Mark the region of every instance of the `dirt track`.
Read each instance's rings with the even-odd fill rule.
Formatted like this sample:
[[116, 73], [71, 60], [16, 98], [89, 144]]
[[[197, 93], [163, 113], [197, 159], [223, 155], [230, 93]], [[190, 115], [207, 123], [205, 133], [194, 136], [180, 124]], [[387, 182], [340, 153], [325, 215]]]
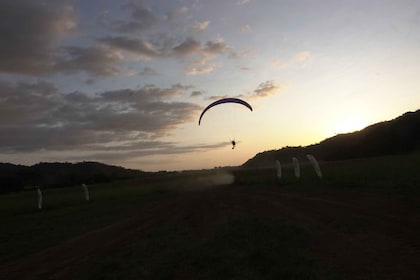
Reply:
[[[250, 216], [281, 218], [309, 230], [316, 238], [313, 248], [321, 260], [335, 269], [342, 279], [420, 279], [420, 216], [419, 209], [409, 205], [399, 198], [382, 195], [330, 190], [317, 190], [297, 192], [287, 191], [279, 187], [265, 188], [264, 190], [245, 188], [238, 186], [227, 186], [198, 191], [183, 192], [162, 200], [147, 202], [133, 209], [133, 217], [74, 238], [54, 247], [4, 265], [0, 266], [0, 279], [72, 279], [81, 269], [85, 269], [94, 262], [96, 257], [145, 238], [149, 229], [159, 226], [181, 225], [189, 230], [194, 238], [191, 242], [199, 242], [218, 230], [220, 226], [233, 219]], [[178, 279], [186, 279], [180, 275]]]

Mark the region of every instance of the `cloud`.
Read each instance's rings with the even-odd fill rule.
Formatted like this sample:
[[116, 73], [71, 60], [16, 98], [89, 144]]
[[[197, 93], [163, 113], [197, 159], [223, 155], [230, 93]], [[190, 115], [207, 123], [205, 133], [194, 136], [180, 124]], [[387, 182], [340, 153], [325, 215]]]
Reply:
[[290, 67], [296, 65], [301, 65], [305, 62], [308, 61], [311, 55], [312, 54], [308, 51], [303, 51], [296, 54], [292, 57], [291, 56], [288, 60], [282, 61], [275, 59], [271, 60], [270, 63], [272, 66], [284, 68], [286, 67]]
[[17, 0], [15, 1], [0, 1], [0, 34], [2, 35], [0, 47], [0, 72], [30, 75], [36, 75], [49, 73], [53, 70], [57, 53], [57, 47], [60, 40], [73, 33], [76, 29], [76, 25], [75, 14], [73, 8], [65, 3], [65, 1], [49, 1], [48, 4], [40, 5], [38, 1], [24, 0]]
[[15, 84], [0, 82], [0, 150], [4, 152], [30, 152], [43, 150], [50, 151], [61, 151], [87, 149], [94, 151], [102, 147], [122, 144], [131, 145], [140, 139], [149, 140], [168, 134], [180, 125], [195, 119], [197, 112], [202, 108], [194, 103], [176, 101], [176, 98], [184, 94], [192, 86], [177, 84], [167, 88], [162, 88], [155, 85], [147, 85], [137, 90], [127, 89], [101, 92], [93, 95], [81, 92], [75, 92], [67, 94], [61, 94], [54, 85], [46, 82], [39, 81], [35, 83], [19, 83]]
[[192, 38], [188, 38], [177, 46], [174, 47], [173, 50], [176, 53], [182, 55], [193, 55], [197, 54], [206, 55], [219, 55], [231, 50], [233, 49], [222, 40], [207, 41], [204, 45], [200, 42]]
[[[167, 46], [170, 40], [165, 40], [164, 46], [158, 47], [140, 38], [135, 39], [120, 36], [118, 37], [108, 37], [97, 39], [99, 43], [103, 44], [104, 49], [108, 48], [108, 51], [113, 51], [117, 53], [121, 51], [127, 52], [136, 56], [140, 59], [148, 60], [169, 58], [173, 57], [178, 58], [186, 64], [186, 75], [194, 75], [207, 74], [212, 72], [215, 70], [217, 63], [213, 62], [217, 57], [229, 53], [230, 57], [235, 55], [232, 47], [225, 43], [222, 39], [210, 40], [205, 43], [203, 43], [191, 37], [186, 38], [180, 43]], [[116, 68], [113, 68], [114, 71], [107, 71], [107, 73], [119, 73]], [[111, 70], [111, 62], [106, 69]], [[98, 74], [98, 71], [93, 71], [93, 73]], [[121, 61], [123, 57], [121, 54]], [[104, 73], [99, 73], [103, 75]]]
[[260, 98], [267, 97], [271, 95], [273, 95], [280, 91], [281, 87], [274, 81], [270, 80], [272, 81], [267, 81], [262, 83], [255, 89], [253, 95], [252, 93], [252, 97], [256, 97]]
[[[211, 101], [220, 99], [229, 97], [233, 97], [231, 96], [225, 95], [215, 95], [211, 96], [205, 99], [207, 100], [211, 100]], [[234, 97], [239, 97], [237, 96], [232, 96]]]
[[179, 143], [159, 141], [138, 141], [126, 146], [109, 146], [100, 148], [96, 148], [92, 150], [83, 151], [78, 154], [73, 154], [66, 157], [67, 161], [84, 161], [87, 157], [91, 160], [100, 161], [111, 161], [120, 162], [130, 160], [134, 158], [150, 156], [162, 155], [166, 156], [172, 154], [179, 154], [211, 150], [228, 146], [231, 142], [222, 142], [211, 144], [183, 145], [177, 144]]
[[183, 16], [189, 11], [188, 7], [184, 6], [180, 6], [182, 7], [171, 9], [167, 14], [167, 18], [166, 16], [167, 21], [173, 21], [177, 19], [178, 17]]
[[57, 90], [54, 85], [44, 82], [38, 82], [34, 84], [20, 83], [13, 85], [6, 83], [0, 83], [0, 128], [4, 128], [16, 124], [30, 125], [37, 122], [47, 114], [50, 108], [56, 105], [55, 97]]
[[157, 24], [159, 20], [152, 11], [151, 9], [146, 8], [138, 2], [136, 3], [131, 2], [122, 6], [122, 9], [126, 10], [130, 12], [130, 18], [127, 20], [116, 20], [113, 24], [113, 28], [115, 31], [127, 33], [133, 33], [146, 30]]
[[246, 32], [250, 32], [252, 31], [251, 27], [247, 24], [242, 26], [241, 25], [240, 31], [246, 33]]
[[184, 91], [189, 90], [194, 88], [194, 86], [192, 85], [185, 85], [178, 83], [176, 85], [175, 83], [172, 87], [172, 88]]
[[215, 41], [210, 41], [206, 42], [205, 46], [203, 49], [204, 52], [215, 55], [217, 54], [221, 54], [231, 50], [233, 49], [222, 40], [217, 40]]
[[260, 98], [264, 98], [277, 94], [282, 88], [277, 82], [272, 80], [268, 80], [259, 84], [257, 88], [251, 92], [240, 94], [218, 95], [214, 95], [207, 98], [205, 99], [208, 100], [216, 100], [229, 97], [240, 98], [249, 99]]
[[120, 52], [114, 49], [100, 46], [98, 47], [67, 47], [63, 49], [67, 54], [65, 58], [61, 58], [56, 64], [55, 69], [67, 73], [75, 73], [80, 71], [84, 71], [95, 76], [111, 76], [120, 74], [120, 70], [117, 65], [123, 58]]
[[180, 44], [174, 47], [173, 46], [173, 51], [177, 54], [185, 56], [189, 55], [193, 55], [200, 52], [201, 48], [201, 43], [191, 38], [188, 38]]
[[198, 75], [207, 74], [213, 72], [217, 67], [218, 63], [214, 62], [216, 58], [224, 54], [229, 52], [233, 53], [232, 48], [220, 39], [212, 41], [208, 41], [204, 44], [192, 38], [188, 38], [177, 46], [173, 48], [175, 54], [180, 57], [186, 58], [187, 57], [195, 59], [193, 60], [190, 59], [187, 63], [186, 68], [186, 75]]
[[308, 51], [304, 51], [302, 52], [297, 54], [296, 56], [296, 60], [300, 62], [303, 62], [307, 60], [310, 56], [310, 52]]
[[239, 0], [237, 3], [237, 5], [242, 5], [246, 4], [250, 2], [250, 0]]
[[200, 32], [206, 30], [209, 25], [210, 21], [205, 21], [201, 22], [196, 22], [193, 26], [193, 30]]
[[203, 67], [193, 67], [189, 68], [186, 72], [187, 75], [198, 75], [207, 74], [213, 72], [215, 70], [215, 66], [213, 65], [209, 65], [211, 66]]
[[156, 50], [152, 44], [141, 39], [132, 39], [127, 37], [123, 37], [119, 36], [120, 37], [109, 37], [98, 39], [98, 41], [102, 43], [111, 47], [129, 52], [134, 54], [142, 58], [146, 59], [157, 58], [164, 55]]
[[193, 91], [190, 96], [191, 97], [196, 97], [203, 96], [204, 93], [200, 91]]
[[140, 75], [149, 75], [154, 76], [152, 75], [157, 75], [157, 73], [154, 68], [150, 67], [144, 67], [142, 71], [141, 70]]
[[125, 71], [124, 74], [125, 76], [129, 77], [133, 77], [138, 75], [140, 73], [136, 70], [132, 69], [129, 69]]
[[[91, 76], [85, 79], [91, 84], [97, 77], [124, 75], [131, 72], [121, 68], [123, 63], [132, 57], [126, 58], [130, 55], [138, 59], [148, 60], [178, 58], [184, 63], [190, 74], [209, 73], [214, 70], [214, 63], [210, 61], [219, 56], [230, 53], [230, 58], [234, 56], [233, 48], [220, 39], [215, 40], [201, 41], [188, 36], [183, 38], [175, 37], [173, 31], [183, 27], [185, 22], [185, 15], [190, 9], [184, 6], [167, 12], [163, 10], [153, 10], [145, 6], [143, 1], [130, 2], [121, 6], [127, 17], [116, 19], [108, 12], [102, 12], [99, 20], [96, 24], [100, 24], [102, 29], [95, 29], [100, 35], [96, 37], [77, 29], [77, 14], [67, 0], [59, 0], [46, 3], [28, 0], [17, 0], [15, 1], [0, 1], [0, 31], [2, 35], [2, 42], [0, 46], [0, 73], [19, 74], [35, 76], [85, 73]], [[204, 30], [209, 26], [209, 21], [195, 22], [195, 29]], [[207, 64], [197, 65], [195, 61], [206, 61]], [[169, 20], [184, 20], [179, 22], [169, 22]], [[98, 28], [94, 23], [92, 28]]]
[[277, 59], [274, 59], [270, 61], [271, 65], [275, 66], [276, 67], [284, 67], [288, 65], [288, 63], [283, 62]]
[[191, 37], [186, 38], [182, 42], [167, 48], [159, 48], [151, 43], [139, 38], [134, 39], [127, 37], [120, 36], [116, 37], [106, 37], [98, 39], [97, 41], [104, 45], [114, 49], [126, 51], [145, 59], [167, 58], [172, 56], [179, 57], [195, 56], [196, 55], [209, 58], [210, 57], [221, 55], [227, 52], [232, 51], [232, 47], [228, 45], [222, 40], [208, 40], [205, 44]]

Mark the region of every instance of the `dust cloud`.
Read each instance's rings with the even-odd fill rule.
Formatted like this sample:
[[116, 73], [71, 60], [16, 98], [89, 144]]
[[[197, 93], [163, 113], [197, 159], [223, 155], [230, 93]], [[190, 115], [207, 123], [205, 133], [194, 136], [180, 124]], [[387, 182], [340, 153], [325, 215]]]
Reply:
[[217, 173], [208, 175], [204, 178], [200, 178], [201, 181], [207, 181], [208, 184], [216, 186], [219, 185], [228, 185], [234, 183], [234, 179], [235, 179], [234, 175], [226, 171], [222, 171]]
[[205, 189], [213, 187], [233, 184], [235, 180], [235, 176], [231, 173], [227, 171], [214, 171], [206, 173], [200, 174], [196, 174], [194, 182], [189, 189], [192, 190], [198, 190]]

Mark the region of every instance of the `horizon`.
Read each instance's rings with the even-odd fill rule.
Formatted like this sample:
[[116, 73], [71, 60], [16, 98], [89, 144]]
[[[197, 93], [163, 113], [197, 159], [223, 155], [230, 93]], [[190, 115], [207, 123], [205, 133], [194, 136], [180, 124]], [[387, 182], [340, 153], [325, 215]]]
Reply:
[[[145, 171], [173, 171], [211, 169], [217, 166], [238, 166], [262, 151], [275, 150], [288, 146], [308, 146], [338, 134], [357, 131], [376, 123], [392, 119], [420, 108], [420, 97], [417, 81], [420, 70], [420, 2], [410, 1], [326, 1], [319, 3], [307, 0], [291, 1], [269, 1], [241, 0], [219, 1], [188, 0], [172, 1], [85, 1], [62, 0], [50, 2], [18, 1], [0, 3], [0, 23], [3, 40], [0, 53], [0, 161], [28, 165], [44, 162], [73, 162], [91, 161]], [[253, 112], [234, 104], [223, 104], [210, 109], [198, 126], [199, 113], [211, 102], [222, 97], [239, 97], [253, 105]], [[231, 149], [231, 139], [237, 141], [236, 149]]]
[[[40, 164], [57, 164], [55, 163], [62, 164], [66, 163], [69, 164], [94, 163], [99, 164], [103, 164], [108, 166], [121, 167], [127, 169], [144, 172], [158, 172], [191, 172], [198, 171], [219, 169], [230, 168], [235, 168], [240, 167], [247, 162], [252, 159], [259, 154], [268, 152], [277, 151], [284, 149], [291, 148], [298, 148], [302, 147], [305, 148], [313, 145], [317, 145], [328, 139], [333, 138], [336, 136], [350, 134], [359, 132], [369, 127], [386, 122], [392, 121], [409, 113], [415, 113], [420, 110], [420, 109], [406, 112], [392, 119], [388, 120], [384, 120], [376, 123], [370, 124], [365, 127], [361, 129], [343, 133], [339, 133], [311, 144], [306, 145], [286, 146], [281, 147], [277, 149], [267, 150], [262, 151], [258, 152], [253, 156], [249, 158], [244, 162], [238, 165], [215, 166], [207, 168], [190, 169], [170, 170], [163, 169], [161, 170], [147, 170], [128, 168], [123, 166], [117, 165], [108, 164], [103, 162], [95, 161], [88, 161], [86, 160], [74, 162], [61, 161], [37, 162], [30, 165], [21, 164], [26, 167], [29, 167]], [[7, 162], [0, 162], [0, 164], [9, 164], [20, 165], [15, 163]]]

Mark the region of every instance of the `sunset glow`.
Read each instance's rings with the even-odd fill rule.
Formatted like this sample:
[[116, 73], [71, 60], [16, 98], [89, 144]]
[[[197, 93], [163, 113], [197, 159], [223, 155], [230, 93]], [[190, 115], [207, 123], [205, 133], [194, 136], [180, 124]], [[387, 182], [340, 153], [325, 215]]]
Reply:
[[339, 134], [342, 133], [348, 133], [360, 130], [364, 128], [367, 124], [366, 122], [362, 120], [355, 117], [351, 118], [349, 118], [338, 121], [334, 129], [335, 133]]

